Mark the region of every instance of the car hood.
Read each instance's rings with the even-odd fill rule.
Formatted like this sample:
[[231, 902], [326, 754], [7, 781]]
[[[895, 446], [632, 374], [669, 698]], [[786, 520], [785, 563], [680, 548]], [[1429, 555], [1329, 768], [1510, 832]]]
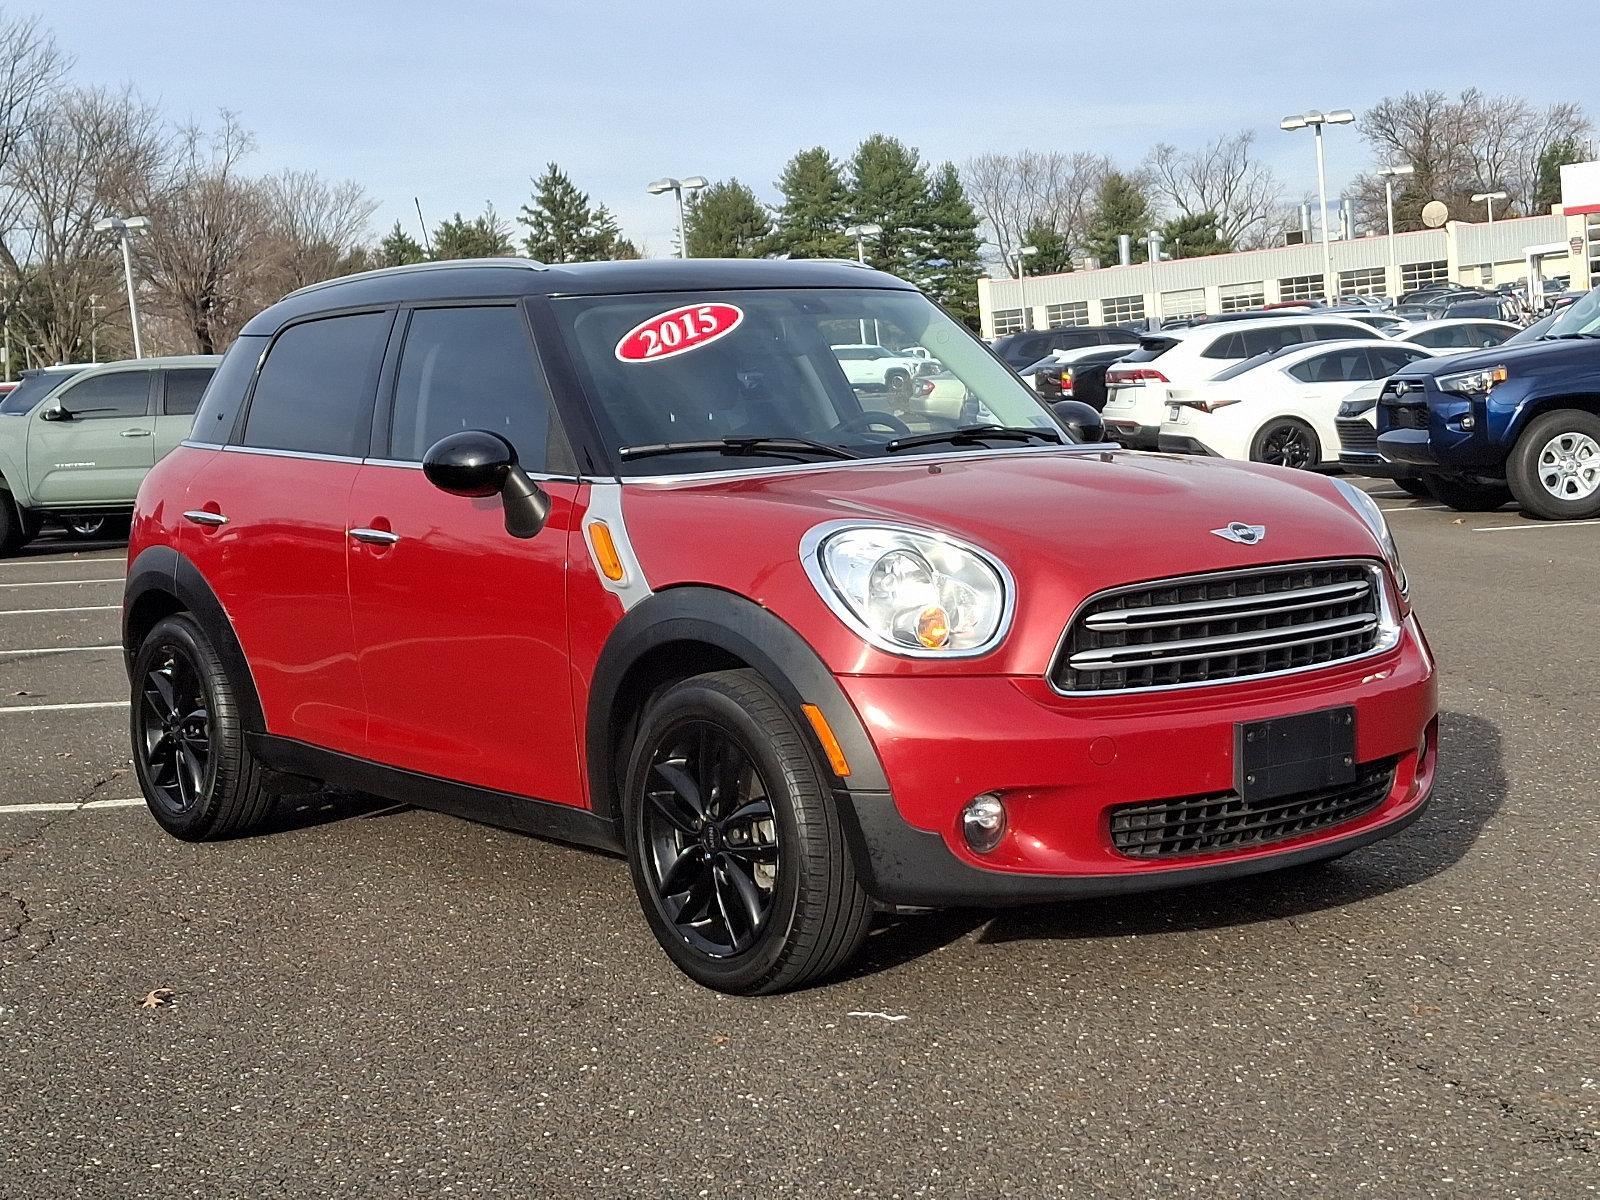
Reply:
[[[1075, 449], [961, 453], [725, 477], [626, 484], [623, 507], [630, 538], [651, 588], [702, 584], [735, 591], [776, 612], [802, 632], [836, 670], [900, 672], [907, 662], [865, 647], [822, 605], [801, 564], [800, 542], [809, 531], [826, 521], [887, 522], [946, 533], [986, 549], [1008, 567], [1017, 585], [1017, 612], [1012, 634], [995, 654], [947, 666], [981, 673], [1042, 671], [1072, 611], [1092, 593], [1127, 583], [1286, 561], [1381, 556], [1376, 538], [1329, 480], [1318, 475], [1196, 457]], [[1256, 545], [1243, 545], [1213, 533], [1236, 522], [1266, 526], [1266, 537]]]
[[1518, 364], [1541, 369], [1573, 362], [1591, 367], [1600, 362], [1600, 343], [1590, 339], [1551, 339], [1451, 353], [1438, 358], [1419, 360], [1396, 372], [1395, 378], [1433, 378], [1503, 365], [1514, 371]]

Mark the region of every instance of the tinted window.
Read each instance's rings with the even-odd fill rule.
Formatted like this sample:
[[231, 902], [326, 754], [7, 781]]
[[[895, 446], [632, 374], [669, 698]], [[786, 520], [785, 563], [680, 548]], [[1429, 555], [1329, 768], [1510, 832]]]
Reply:
[[1070, 331], [1062, 331], [1051, 334], [1048, 345], [1054, 349], [1069, 349], [1098, 344], [1102, 341], [1099, 336], [1093, 333]]
[[1291, 324], [1279, 324], [1246, 331], [1240, 335], [1243, 345], [1242, 353], [1248, 357], [1281, 349], [1287, 346], [1297, 345], [1305, 340], [1305, 327]]
[[147, 415], [151, 375], [149, 371], [135, 370], [114, 372], [90, 377], [71, 384], [57, 396], [57, 402], [75, 417], [89, 419], [142, 417]]
[[201, 398], [214, 372], [211, 368], [169, 371], [165, 373], [165, 386], [162, 410], [163, 415], [191, 415], [197, 412]]
[[1347, 325], [1338, 325], [1316, 324], [1311, 326], [1304, 339], [1308, 341], [1321, 340], [1339, 340], [1382, 337], [1379, 332], [1358, 322], [1352, 322]]
[[1379, 347], [1375, 346], [1367, 349], [1372, 366], [1372, 378], [1384, 378], [1421, 358], [1428, 357], [1417, 351], [1396, 346]]
[[1120, 361], [1133, 363], [1151, 361], [1180, 343], [1180, 339], [1174, 338], [1148, 337], [1140, 340], [1137, 348], [1123, 355]]
[[242, 442], [247, 446], [360, 458], [366, 449], [376, 377], [391, 319], [390, 313], [368, 313], [319, 319], [289, 327], [277, 338], [262, 365], [250, 403]]
[[834, 347], [834, 351], [837, 358], [842, 361], [862, 361], [870, 359], [872, 355], [867, 350], [847, 347]]
[[78, 372], [73, 371], [41, 371], [25, 375], [17, 387], [0, 400], [0, 414], [20, 414], [28, 412], [43, 398]]
[[213, 375], [200, 403], [200, 409], [190, 435], [194, 440], [217, 445], [226, 444], [232, 432], [237, 415], [268, 340], [265, 336], [240, 336], [225, 354], [222, 362]]
[[1362, 349], [1347, 349], [1314, 356], [1298, 364], [1289, 370], [1289, 374], [1301, 382], [1312, 384], [1364, 381], [1373, 377], [1366, 350]]
[[432, 445], [449, 434], [476, 429], [497, 433], [513, 444], [523, 465], [536, 472], [546, 468], [550, 408], [520, 310], [510, 306], [419, 310], [412, 313], [400, 361], [394, 401], [390, 458], [418, 462]]
[[1036, 334], [1010, 336], [995, 343], [994, 350], [1003, 360], [1014, 367], [1036, 361], [1051, 349], [1048, 336]]

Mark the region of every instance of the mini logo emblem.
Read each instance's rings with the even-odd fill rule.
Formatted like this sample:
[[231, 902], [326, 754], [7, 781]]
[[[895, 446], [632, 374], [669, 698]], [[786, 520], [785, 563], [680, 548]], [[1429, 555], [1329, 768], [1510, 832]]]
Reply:
[[1254, 545], [1264, 540], [1266, 535], [1266, 527], [1262, 525], [1252, 525], [1235, 521], [1224, 527], [1209, 531], [1214, 535], [1233, 542], [1245, 545]]

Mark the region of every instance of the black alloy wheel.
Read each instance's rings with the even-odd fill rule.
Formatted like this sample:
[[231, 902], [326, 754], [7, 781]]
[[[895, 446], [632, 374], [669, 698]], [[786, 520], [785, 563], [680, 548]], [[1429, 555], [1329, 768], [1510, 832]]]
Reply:
[[150, 656], [141, 682], [139, 707], [136, 716], [136, 751], [142, 755], [143, 774], [148, 781], [153, 798], [176, 816], [188, 814], [207, 797], [215, 781], [212, 744], [210, 704], [199, 669], [184, 646], [169, 640]]
[[764, 930], [771, 913], [781, 862], [778, 830], [768, 788], [752, 756], [726, 726], [690, 718], [674, 725], [659, 739], [650, 761], [641, 813], [645, 876], [660, 912], [685, 943], [716, 958], [737, 955], [752, 946]]
[[1299, 421], [1284, 420], [1268, 426], [1257, 435], [1251, 456], [1254, 461], [1303, 470], [1317, 465], [1320, 460], [1320, 447], [1313, 431]]

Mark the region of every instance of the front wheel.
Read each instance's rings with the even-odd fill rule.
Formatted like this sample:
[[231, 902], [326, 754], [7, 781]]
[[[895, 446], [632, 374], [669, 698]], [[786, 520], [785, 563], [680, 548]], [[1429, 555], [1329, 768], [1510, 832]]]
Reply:
[[10, 555], [18, 550], [30, 540], [30, 535], [27, 527], [10, 494], [0, 489], [0, 556]]
[[1271, 421], [1261, 428], [1254, 437], [1250, 450], [1250, 460], [1304, 470], [1317, 466], [1321, 461], [1320, 442], [1314, 430], [1304, 422], [1293, 418], [1282, 418]]
[[1457, 511], [1470, 512], [1491, 512], [1504, 506], [1512, 497], [1511, 489], [1503, 485], [1479, 482], [1473, 480], [1432, 475], [1425, 477], [1429, 492], [1437, 501]]
[[1523, 509], [1540, 517], [1553, 520], [1582, 519], [1600, 516], [1600, 416], [1581, 410], [1562, 410], [1542, 415], [1531, 423], [1518, 441], [1507, 464], [1508, 484]]
[[187, 614], [179, 614], [160, 621], [140, 644], [132, 669], [131, 732], [135, 771], [151, 814], [168, 833], [188, 841], [216, 840], [246, 833], [261, 823], [273, 800], [266, 771], [246, 746], [236, 696], [225, 671], [201, 628]]
[[857, 880], [831, 794], [805, 736], [778, 696], [754, 671], [734, 670], [697, 676], [671, 686], [654, 699], [643, 716], [629, 765], [623, 806], [630, 871], [647, 921], [663, 949], [682, 971], [702, 985], [731, 994], [765, 994], [796, 988], [838, 970], [860, 947], [870, 925], [871, 903]]

